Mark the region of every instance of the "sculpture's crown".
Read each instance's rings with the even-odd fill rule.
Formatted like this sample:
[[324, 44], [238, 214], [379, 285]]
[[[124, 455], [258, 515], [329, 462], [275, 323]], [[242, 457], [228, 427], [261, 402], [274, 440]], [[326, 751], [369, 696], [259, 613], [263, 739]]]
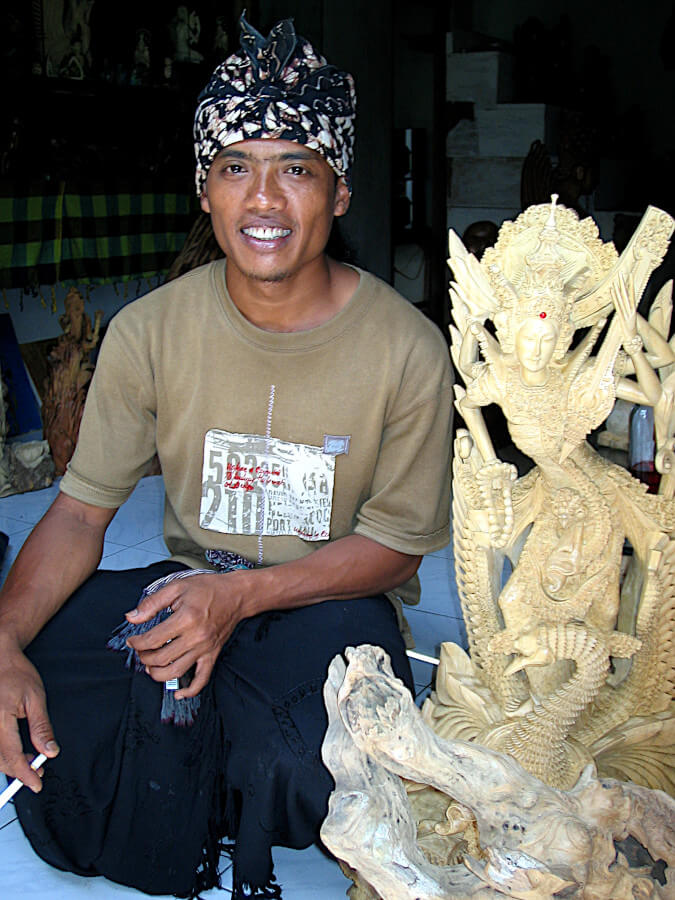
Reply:
[[500, 309], [495, 318], [499, 339], [506, 352], [512, 351], [516, 334], [525, 320], [532, 318], [550, 319], [557, 327], [559, 335], [557, 356], [564, 353], [572, 336], [571, 312], [575, 294], [566, 291], [565, 272], [567, 261], [560, 249], [561, 236], [556, 221], [556, 216], [560, 209], [557, 205], [558, 195], [553, 194], [544, 225], [530, 231], [526, 242], [509, 256], [509, 278], [495, 259], [488, 266], [489, 276], [500, 302]]
[[561, 330], [570, 318], [572, 297], [566, 299], [563, 275], [565, 260], [558, 248], [560, 238], [560, 234], [556, 227], [555, 215], [558, 195], [554, 194], [552, 198], [550, 214], [539, 235], [537, 245], [531, 253], [525, 255], [521, 279], [515, 286], [520, 299], [513, 311], [516, 320], [522, 321], [527, 318], [539, 316], [552, 318]]

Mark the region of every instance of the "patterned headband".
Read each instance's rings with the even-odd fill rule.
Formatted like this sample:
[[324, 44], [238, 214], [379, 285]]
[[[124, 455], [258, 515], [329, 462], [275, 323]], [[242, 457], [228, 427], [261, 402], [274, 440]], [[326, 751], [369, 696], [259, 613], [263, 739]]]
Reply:
[[241, 15], [240, 19], [242, 51], [233, 54], [217, 67], [205, 89], [199, 95], [194, 124], [197, 193], [201, 195], [209, 168], [217, 154], [231, 144], [254, 138], [282, 139], [298, 142], [319, 153], [339, 177], [343, 177], [351, 193], [350, 174], [353, 157], [356, 96], [352, 76], [328, 64], [305, 39], [296, 34], [291, 18], [276, 23], [266, 40]]

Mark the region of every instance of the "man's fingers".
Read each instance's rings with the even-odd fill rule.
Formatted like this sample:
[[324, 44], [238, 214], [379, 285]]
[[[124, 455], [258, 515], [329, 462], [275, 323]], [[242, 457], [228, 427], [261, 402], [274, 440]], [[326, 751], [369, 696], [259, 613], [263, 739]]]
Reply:
[[166, 642], [161, 646], [152, 647], [146, 650], [134, 643], [133, 646], [141, 663], [148, 668], [168, 667], [180, 659], [189, 649], [181, 638]]
[[189, 686], [176, 692], [176, 699], [190, 698], [196, 696], [205, 687], [209, 680], [217, 657], [201, 657], [197, 662], [193, 678]]
[[127, 645], [134, 649], [140, 656], [141, 652], [158, 650], [177, 637], [177, 623], [171, 620], [174, 616], [170, 616], [159, 624], [154, 626], [144, 633], [140, 635], [135, 635], [127, 639]]
[[125, 614], [128, 621], [134, 624], [146, 622], [151, 619], [161, 611], [172, 605], [178, 595], [174, 585], [170, 584], [165, 587], [143, 598], [139, 603], [136, 608], [129, 611]]
[[43, 698], [30, 697], [26, 703], [26, 713], [32, 745], [39, 752], [50, 758], [57, 756], [60, 751], [60, 747], [56, 741], [51, 723], [49, 719], [45, 703]]
[[35, 758], [33, 754], [24, 754], [26, 760], [31, 768], [37, 773], [40, 778], [42, 778], [44, 774], [44, 764], [37, 765], [33, 764], [44, 757], [40, 756], [35, 756]]
[[42, 786], [40, 777], [30, 766], [31, 757], [27, 759], [22, 750], [18, 729], [15, 729], [6, 736], [5, 746], [0, 751], [0, 769], [9, 779], [16, 778], [36, 793], [40, 791]]
[[194, 652], [187, 652], [165, 665], [146, 665], [146, 672], [154, 681], [163, 682], [182, 677], [195, 664], [195, 657]]

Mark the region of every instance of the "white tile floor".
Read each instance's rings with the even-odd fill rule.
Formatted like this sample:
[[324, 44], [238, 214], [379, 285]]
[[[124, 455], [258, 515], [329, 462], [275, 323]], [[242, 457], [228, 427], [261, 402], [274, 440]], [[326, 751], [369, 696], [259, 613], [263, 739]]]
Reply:
[[[24, 837], [11, 804], [0, 811], [0, 899], [7, 900], [34, 898], [45, 900], [79, 900], [86, 897], [105, 899], [140, 897], [139, 892], [99, 878], [83, 878], [54, 870], [37, 857]], [[167, 551], [162, 536], [163, 485], [161, 477], [150, 477], [142, 480], [127, 503], [118, 512], [108, 530], [102, 564], [104, 568], [128, 568], [146, 565], [167, 557]], [[465, 645], [465, 632], [455, 588], [452, 549], [448, 547], [423, 559], [421, 569], [422, 603], [407, 614], [419, 652], [437, 657], [440, 642], [447, 640]], [[276, 874], [286, 900], [336, 900], [344, 897], [350, 882], [343, 877], [337, 864], [314, 847], [303, 851], [277, 849], [274, 853]], [[4, 577], [30, 530], [47, 509], [59, 489], [56, 485], [44, 490], [0, 499], [0, 530], [9, 535], [9, 545], [0, 576]], [[413, 660], [413, 671], [421, 697], [433, 678], [433, 666]], [[214, 890], [202, 895], [215, 900], [230, 893]], [[4, 788], [4, 776], [0, 775], [0, 789]], [[222, 885], [229, 887], [225, 872]]]

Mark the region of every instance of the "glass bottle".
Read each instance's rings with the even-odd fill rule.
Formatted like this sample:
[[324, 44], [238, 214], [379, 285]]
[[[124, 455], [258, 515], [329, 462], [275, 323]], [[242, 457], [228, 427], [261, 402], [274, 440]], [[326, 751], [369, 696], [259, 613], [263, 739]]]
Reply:
[[650, 493], [657, 493], [660, 477], [655, 467], [655, 461], [654, 411], [651, 406], [638, 404], [632, 410], [630, 421], [629, 468], [632, 475], [647, 485]]

